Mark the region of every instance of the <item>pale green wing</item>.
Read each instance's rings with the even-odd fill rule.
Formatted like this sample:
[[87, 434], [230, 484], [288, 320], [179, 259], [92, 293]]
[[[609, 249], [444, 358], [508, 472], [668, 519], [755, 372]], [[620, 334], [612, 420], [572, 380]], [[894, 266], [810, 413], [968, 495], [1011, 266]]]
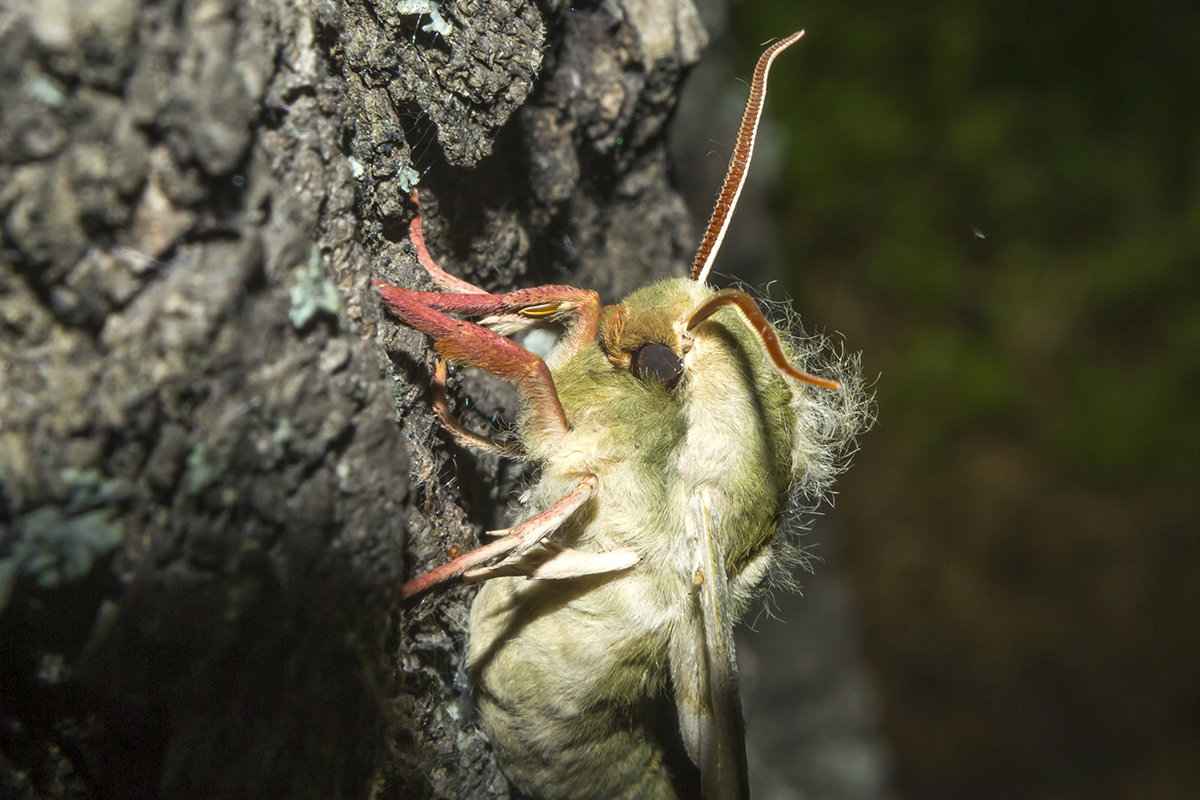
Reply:
[[703, 796], [706, 800], [735, 800], [748, 797], [747, 772], [743, 724], [728, 585], [721, 542], [721, 532], [714, 490], [702, 489], [689, 498], [686, 523], [692, 567], [690, 596], [687, 611], [674, 631], [670, 646], [671, 670], [682, 735], [690, 757], [700, 767]]

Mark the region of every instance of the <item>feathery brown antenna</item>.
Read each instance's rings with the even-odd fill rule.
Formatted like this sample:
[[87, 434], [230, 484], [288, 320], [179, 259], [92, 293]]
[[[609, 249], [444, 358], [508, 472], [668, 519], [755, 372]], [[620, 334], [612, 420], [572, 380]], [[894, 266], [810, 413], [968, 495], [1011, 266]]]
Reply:
[[751, 84], [751, 90], [742, 119], [726, 176], [702, 241], [695, 257], [691, 274], [692, 279], [703, 285], [706, 281], [731, 219], [745, 181], [746, 173], [753, 150], [764, 103], [768, 70], [776, 56], [801, 38], [805, 33], [801, 30], [777, 42], [762, 53], [756, 65]]
[[708, 302], [694, 313], [687, 324], [687, 330], [692, 331], [720, 308], [730, 306], [737, 309], [761, 341], [770, 359], [780, 371], [793, 378], [815, 386], [836, 390], [842, 387], [837, 381], [820, 377], [798, 369], [789, 362], [775, 331], [763, 315], [754, 300], [743, 291], [726, 289], [716, 293]]

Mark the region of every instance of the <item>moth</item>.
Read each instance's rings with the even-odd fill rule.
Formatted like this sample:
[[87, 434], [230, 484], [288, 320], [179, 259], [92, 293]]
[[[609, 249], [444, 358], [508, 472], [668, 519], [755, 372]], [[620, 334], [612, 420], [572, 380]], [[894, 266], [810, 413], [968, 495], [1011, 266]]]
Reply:
[[[549, 285], [492, 295], [441, 270], [425, 248], [419, 210], [410, 222], [410, 240], [437, 292], [415, 291], [375, 281], [383, 302], [403, 323], [431, 337], [439, 359], [433, 371], [433, 404], [447, 430], [464, 445], [512, 455], [537, 468], [537, 479], [522, 497], [524, 518], [494, 540], [404, 584], [406, 598], [461, 577], [483, 582], [470, 613], [468, 665], [479, 715], [502, 770], [521, 791], [538, 798], [668, 798], [677, 796], [665, 739], [650, 710], [665, 699], [674, 707], [683, 748], [698, 768], [703, 797], [745, 798], [748, 782], [732, 625], [764, 587], [791, 545], [776, 533], [792, 509], [819, 503], [866, 418], [855, 361], [833, 355], [824, 341], [790, 338], [772, 325], [747, 293], [709, 288], [705, 283], [741, 192], [763, 108], [768, 71], [776, 56], [803, 36], [803, 30], [772, 45], [758, 60], [730, 167], [689, 278], [663, 280], [636, 291], [616, 305], [603, 305], [594, 291]], [[515, 385], [522, 400], [514, 446], [472, 432], [454, 418], [445, 399], [446, 362], [477, 368]], [[548, 323], [561, 332], [543, 359], [506, 337]]]

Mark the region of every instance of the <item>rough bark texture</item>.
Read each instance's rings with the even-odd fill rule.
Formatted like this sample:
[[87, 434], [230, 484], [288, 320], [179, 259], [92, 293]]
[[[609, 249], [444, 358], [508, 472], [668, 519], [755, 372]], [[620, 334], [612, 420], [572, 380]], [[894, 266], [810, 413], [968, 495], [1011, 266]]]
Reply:
[[[684, 69], [697, 58], [704, 36], [688, 0], [582, 2], [569, 9], [519, 0], [462, 0], [452, 3], [291, 0], [41, 0], [0, 9], [0, 597], [0, 760], [5, 795], [30, 797], [502, 797], [508, 788], [459, 702], [467, 590], [400, 614], [398, 579], [499, 521], [514, 480], [498, 461], [456, 451], [438, 431], [425, 404], [426, 343], [382, 317], [369, 278], [421, 285], [406, 235], [408, 187], [419, 177], [431, 247], [450, 269], [489, 288], [571, 281], [615, 298], [655, 276], [681, 273], [693, 249], [683, 205], [668, 185], [662, 134]], [[471, 388], [463, 418], [477, 424], [512, 407], [504, 387]]]
[[1, 616], [5, 790], [30, 796], [361, 796], [375, 778], [393, 718], [388, 707], [394, 588], [402, 565], [409, 466], [371, 333], [376, 312], [364, 284], [370, 256], [356, 240], [355, 183], [343, 150], [342, 83], [327, 54], [338, 24], [336, 7], [276, 3], [88, 1], [23, 5], [0, 22], [4, 123], [0, 133], [3, 236], [0, 311], [5, 339], [0, 441], [5, 605]]

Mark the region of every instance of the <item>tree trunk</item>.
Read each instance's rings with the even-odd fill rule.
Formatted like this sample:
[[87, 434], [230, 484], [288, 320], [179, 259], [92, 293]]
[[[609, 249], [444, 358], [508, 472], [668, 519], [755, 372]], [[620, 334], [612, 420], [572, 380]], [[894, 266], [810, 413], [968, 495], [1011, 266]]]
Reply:
[[[5, 794], [21, 797], [478, 797], [506, 795], [507, 785], [460, 702], [466, 590], [399, 614], [398, 583], [500, 521], [516, 480], [497, 459], [466, 454], [440, 434], [427, 405], [427, 343], [382, 315], [369, 279], [423, 285], [407, 236], [409, 186], [419, 181], [430, 248], [448, 270], [493, 290], [555, 282], [596, 288], [609, 302], [654, 277], [682, 273], [694, 243], [681, 201], [668, 184], [663, 134], [681, 77], [705, 39], [689, 0], [612, 0], [564, 5], [556, 0], [345, 0], [41, 0], [0, 9], [0, 517], [0, 755]], [[469, 425], [512, 410], [511, 393], [466, 375], [473, 404], [458, 409]]]

